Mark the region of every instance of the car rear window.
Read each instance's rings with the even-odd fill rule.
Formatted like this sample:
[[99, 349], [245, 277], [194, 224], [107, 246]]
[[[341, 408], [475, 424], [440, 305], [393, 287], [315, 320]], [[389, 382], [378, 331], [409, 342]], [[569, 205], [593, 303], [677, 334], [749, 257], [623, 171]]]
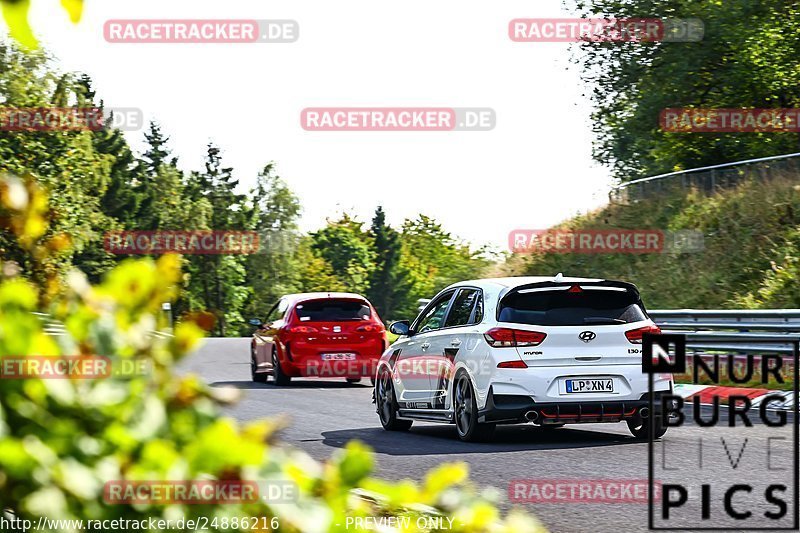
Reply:
[[639, 304], [638, 295], [629, 290], [616, 288], [602, 288], [572, 291], [568, 288], [557, 290], [552, 289], [514, 292], [505, 297], [500, 303], [498, 321], [523, 324], [552, 326], [565, 325], [609, 325], [635, 322], [647, 319], [645, 312]]
[[327, 300], [321, 300], [309, 301], [297, 304], [295, 311], [300, 321], [332, 321], [369, 320], [371, 316], [371, 309], [365, 302], [349, 300]]

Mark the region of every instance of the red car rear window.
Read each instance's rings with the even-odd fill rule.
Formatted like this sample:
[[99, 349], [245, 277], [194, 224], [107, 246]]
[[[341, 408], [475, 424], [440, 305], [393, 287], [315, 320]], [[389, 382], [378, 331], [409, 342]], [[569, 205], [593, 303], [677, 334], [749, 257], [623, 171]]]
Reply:
[[333, 300], [328, 299], [322, 300], [309, 301], [301, 303], [296, 306], [296, 313], [299, 320], [304, 322], [309, 321], [326, 321], [330, 322], [360, 320], [369, 320], [371, 317], [371, 309], [366, 303], [358, 301], [346, 300]]

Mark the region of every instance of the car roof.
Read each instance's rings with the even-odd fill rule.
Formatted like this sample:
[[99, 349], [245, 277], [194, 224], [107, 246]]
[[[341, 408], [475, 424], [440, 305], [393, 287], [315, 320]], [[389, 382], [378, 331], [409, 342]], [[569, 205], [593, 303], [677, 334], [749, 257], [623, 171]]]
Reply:
[[448, 288], [467, 285], [471, 285], [479, 287], [495, 286], [507, 289], [512, 289], [521, 286], [535, 283], [550, 282], [580, 283], [597, 282], [605, 281], [604, 279], [598, 278], [566, 277], [560, 273], [554, 276], [525, 276], [503, 277], [468, 280], [452, 284]]
[[355, 293], [339, 292], [310, 292], [306, 293], [289, 294], [285, 296], [292, 304], [310, 300], [333, 299], [350, 299], [368, 302], [367, 298], [361, 295]]

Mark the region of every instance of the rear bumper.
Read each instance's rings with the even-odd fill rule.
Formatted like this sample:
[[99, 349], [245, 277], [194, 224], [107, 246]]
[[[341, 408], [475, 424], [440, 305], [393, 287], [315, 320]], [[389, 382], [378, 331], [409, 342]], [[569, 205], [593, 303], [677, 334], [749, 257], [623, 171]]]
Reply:
[[[643, 413], [641, 408], [647, 408], [649, 404], [648, 393], [643, 393], [639, 398], [631, 400], [551, 402], [536, 402], [529, 396], [517, 395], [495, 394], [491, 388], [487, 398], [486, 408], [479, 410], [479, 421], [487, 423], [500, 423], [513, 424], [533, 421], [537, 424], [594, 423], [609, 422], [618, 422], [629, 419], [641, 420]], [[668, 391], [656, 391], [656, 397]], [[534, 420], [529, 419], [530, 413], [535, 413]], [[659, 406], [654, 406], [657, 411]]]
[[[496, 395], [526, 396], [538, 404], [555, 403], [604, 403], [637, 401], [645, 396], [649, 389], [649, 376], [642, 372], [641, 364], [634, 365], [578, 365], [556, 366], [531, 366], [525, 369], [495, 368], [485, 390], [491, 387]], [[603, 392], [573, 394], [565, 390], [565, 379], [613, 379], [615, 391], [607, 393]], [[655, 374], [653, 382], [654, 391], [669, 391], [672, 387], [672, 376], [668, 374]]]
[[[309, 346], [287, 345], [283, 362], [286, 373], [292, 376], [334, 378], [332, 377], [349, 378], [375, 377], [378, 362], [381, 356], [380, 352], [374, 348], [373, 343], [363, 343], [362, 345], [340, 346]], [[354, 354], [356, 359], [348, 360], [326, 360], [322, 358], [322, 354]]]

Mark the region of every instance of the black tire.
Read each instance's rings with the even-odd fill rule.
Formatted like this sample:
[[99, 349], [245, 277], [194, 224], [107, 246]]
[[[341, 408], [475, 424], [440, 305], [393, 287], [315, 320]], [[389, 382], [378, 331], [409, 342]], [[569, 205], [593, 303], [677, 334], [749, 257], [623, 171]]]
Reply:
[[371, 378], [370, 376], [370, 381], [372, 386], [374, 387], [376, 383], [376, 379], [373, 375]]
[[260, 383], [265, 383], [268, 378], [268, 374], [265, 372], [257, 373], [257, 365], [256, 361], [255, 352], [251, 344], [251, 359], [250, 363], [251, 369], [251, 378], [253, 382]]
[[408, 431], [414, 422], [410, 420], [401, 420], [397, 418], [397, 406], [392, 384], [391, 375], [387, 372], [383, 372], [376, 381], [375, 389], [376, 409], [383, 428], [388, 431]]
[[453, 392], [454, 390], [453, 399], [456, 427], [460, 440], [467, 442], [483, 442], [491, 439], [494, 433], [496, 424], [478, 423], [478, 411], [473, 387], [468, 375], [462, 371], [457, 375], [454, 385]]
[[291, 381], [291, 377], [285, 374], [282, 369], [280, 363], [277, 353], [275, 349], [273, 349], [272, 356], [272, 360], [273, 368], [272, 372], [274, 380], [274, 384], [277, 386], [284, 386], [289, 385]]
[[629, 419], [627, 420], [627, 424], [632, 435], [639, 440], [645, 440], [649, 438], [651, 424], [655, 425], [654, 430], [654, 438], [657, 439], [663, 437], [667, 431], [668, 427], [665, 423], [664, 425], [660, 416], [656, 416], [637, 420]]
[[346, 378], [346, 382], [349, 384], [356, 384], [361, 382], [361, 378]]

